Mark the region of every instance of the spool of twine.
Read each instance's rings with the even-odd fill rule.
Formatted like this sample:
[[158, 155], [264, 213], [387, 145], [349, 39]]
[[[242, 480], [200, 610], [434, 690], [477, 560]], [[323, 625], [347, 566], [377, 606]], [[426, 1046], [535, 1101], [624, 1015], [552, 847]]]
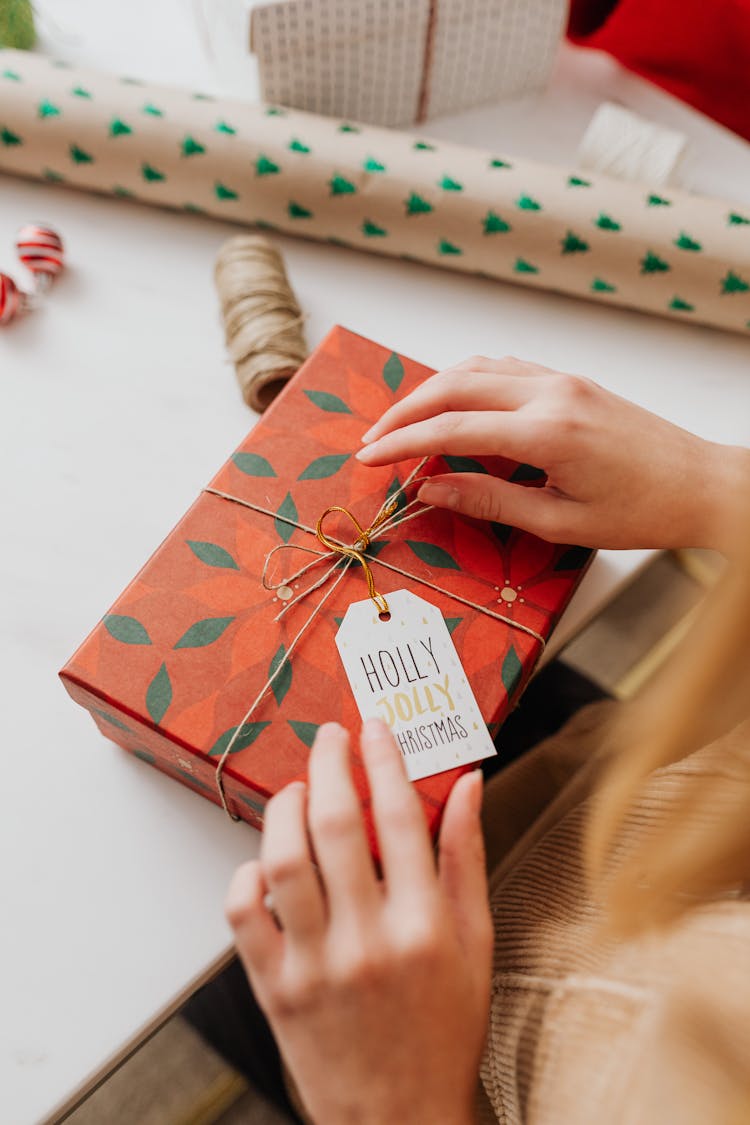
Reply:
[[36, 39], [33, 10], [31, 0], [0, 0], [0, 47], [8, 47], [25, 50], [29, 50], [34, 46]]
[[254, 410], [262, 413], [308, 356], [303, 330], [303, 315], [287, 278], [281, 254], [269, 240], [260, 235], [239, 235], [231, 238], [221, 247], [215, 267], [215, 279], [220, 301], [227, 346], [245, 402]]

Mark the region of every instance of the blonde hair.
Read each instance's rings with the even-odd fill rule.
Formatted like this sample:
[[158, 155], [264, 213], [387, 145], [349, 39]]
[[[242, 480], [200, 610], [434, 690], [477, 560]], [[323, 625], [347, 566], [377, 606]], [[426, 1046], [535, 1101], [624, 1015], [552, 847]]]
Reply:
[[[750, 538], [736, 554], [703, 607], [702, 614], [669, 664], [611, 731], [606, 762], [592, 806], [587, 838], [588, 871], [605, 899], [609, 931], [622, 937], [675, 921], [692, 906], [750, 881], [750, 556]], [[666, 809], [657, 829], [633, 851], [610, 864], [621, 831], [652, 772], [675, 762], [722, 737], [721, 767], [708, 774], [685, 771], [680, 800]]]

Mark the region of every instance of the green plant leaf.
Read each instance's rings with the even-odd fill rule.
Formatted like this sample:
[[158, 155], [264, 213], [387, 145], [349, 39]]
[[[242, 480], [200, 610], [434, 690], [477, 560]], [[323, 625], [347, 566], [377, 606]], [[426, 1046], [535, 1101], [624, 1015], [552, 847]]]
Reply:
[[[274, 522], [276, 531], [280, 537], [285, 543], [289, 541], [295, 529], [293, 525], [298, 521], [298, 513], [293, 499], [290, 492], [289, 492], [277, 510], [277, 514]], [[287, 521], [293, 521], [293, 523], [285, 522]]]
[[146, 629], [138, 620], [131, 616], [115, 614], [108, 614], [102, 619], [105, 627], [112, 637], [122, 643], [133, 645], [151, 645], [151, 640]]
[[286, 647], [282, 643], [269, 664], [268, 676], [270, 680], [281, 666], [281, 670], [271, 686], [277, 705], [281, 705], [292, 683], [293, 671], [291, 661], [286, 658]]
[[565, 571], [580, 570], [590, 559], [592, 552], [590, 548], [574, 546], [567, 549], [556, 562], [554, 566], [554, 571]]
[[401, 384], [405, 374], [403, 363], [400, 357], [393, 351], [385, 362], [382, 373], [385, 383], [393, 393], [397, 392]]
[[297, 480], [316, 480], [325, 479], [334, 475], [339, 471], [346, 461], [350, 459], [350, 454], [330, 454], [317, 458], [308, 465], [299, 476]]
[[110, 714], [98, 708], [91, 708], [92, 713], [97, 715], [103, 720], [120, 730], [133, 735], [134, 731], [117, 717]]
[[334, 413], [351, 414], [352, 412], [350, 408], [340, 397], [325, 391], [305, 390], [304, 392], [311, 402], [323, 411]]
[[246, 475], [256, 477], [276, 477], [276, 473], [267, 459], [255, 453], [239, 452], [232, 455], [232, 460], [236, 467]]
[[240, 570], [239, 566], [229, 552], [219, 545], [206, 541], [193, 541], [187, 540], [187, 544], [198, 559], [210, 567]]
[[442, 548], [428, 542], [406, 540], [407, 545], [418, 558], [429, 566], [444, 569], [460, 570], [459, 566], [450, 554]]
[[450, 634], [452, 635], [456, 628], [460, 625], [464, 618], [458, 617], [451, 617], [444, 619]]
[[316, 735], [320, 725], [307, 721], [299, 721], [287, 720], [295, 735], [308, 747], [312, 747]]
[[522, 675], [523, 668], [515, 649], [512, 644], [504, 659], [501, 672], [501, 678], [507, 694], [510, 699], [514, 693]]
[[166, 713], [172, 701], [173, 696], [172, 687], [165, 663], [163, 663], [149, 685], [146, 694], [146, 707], [149, 715], [154, 723], [158, 725]]
[[397, 512], [403, 509], [406, 505], [406, 498], [404, 493], [400, 490], [402, 486], [398, 476], [396, 476], [389, 486], [386, 492], [386, 500], [390, 500], [394, 495], [398, 494], [396, 502], [397, 506], [395, 510]]
[[546, 475], [544, 470], [525, 463], [519, 465], [514, 471], [509, 480], [515, 483], [526, 481], [542, 480]]
[[487, 474], [488, 470], [479, 462], [471, 458], [460, 456], [453, 456], [443, 454], [443, 459], [449, 467], [451, 472], [460, 473], [476, 473]]
[[232, 755], [252, 745], [266, 727], [270, 726], [270, 720], [261, 722], [248, 722], [239, 727], [232, 727], [225, 731], [216, 741], [209, 752], [209, 757], [218, 757], [222, 756], [237, 732], [237, 737], [230, 752]]
[[235, 618], [231, 617], [201, 619], [193, 624], [174, 645], [174, 649], [191, 648], [200, 648], [205, 647], [213, 643], [220, 637]]

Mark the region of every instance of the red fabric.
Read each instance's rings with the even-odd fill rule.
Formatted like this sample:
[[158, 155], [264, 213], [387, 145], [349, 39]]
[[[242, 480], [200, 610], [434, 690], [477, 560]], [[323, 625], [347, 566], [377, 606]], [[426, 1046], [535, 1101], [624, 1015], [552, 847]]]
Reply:
[[750, 0], [598, 0], [572, 0], [568, 34], [573, 43], [607, 51], [627, 67], [675, 95], [744, 137], [750, 140]]

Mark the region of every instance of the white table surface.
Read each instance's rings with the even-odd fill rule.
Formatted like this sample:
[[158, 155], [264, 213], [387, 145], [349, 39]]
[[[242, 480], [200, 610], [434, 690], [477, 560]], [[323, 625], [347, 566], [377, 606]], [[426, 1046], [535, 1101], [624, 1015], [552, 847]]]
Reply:
[[[0, 269], [15, 269], [12, 242], [21, 222], [42, 218], [63, 232], [71, 266], [43, 310], [0, 334], [0, 479], [2, 483], [0, 582], [3, 783], [0, 830], [0, 1121], [21, 1125], [56, 1117], [220, 964], [231, 946], [221, 904], [231, 871], [257, 848], [257, 834], [102, 739], [86, 714], [71, 703], [55, 673], [252, 424], [224, 355], [211, 274], [217, 247], [235, 229], [226, 225], [0, 176]], [[489, 281], [281, 238], [291, 278], [306, 311], [311, 345], [337, 322], [433, 365], [441, 367], [470, 353], [514, 354], [590, 376], [711, 439], [750, 440], [750, 342], [738, 337]], [[568, 163], [596, 104], [608, 97], [686, 131], [695, 141], [684, 168], [687, 186], [750, 205], [750, 150], [742, 142], [600, 57], [565, 49], [548, 93], [505, 106], [484, 108], [430, 125], [431, 134]], [[60, 26], [46, 31], [45, 47], [74, 62], [222, 92], [203, 54], [187, 5], [176, 0], [51, 0], [42, 7]], [[643, 563], [644, 553], [601, 554], [564, 621], [568, 634]]]

